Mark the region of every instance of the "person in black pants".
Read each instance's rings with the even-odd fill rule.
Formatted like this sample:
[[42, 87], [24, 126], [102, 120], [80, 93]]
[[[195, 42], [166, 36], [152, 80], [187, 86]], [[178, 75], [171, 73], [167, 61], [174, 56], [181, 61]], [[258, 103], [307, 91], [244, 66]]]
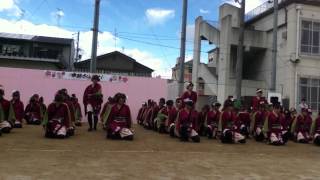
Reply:
[[87, 114], [88, 118], [89, 127], [88, 131], [96, 130], [97, 129], [98, 117], [99, 114], [101, 109], [101, 105], [103, 101], [102, 89], [100, 84], [98, 83], [100, 80], [99, 76], [97, 75], [93, 75], [91, 79], [92, 83], [92, 84], [88, 86], [85, 90], [83, 98], [83, 101], [85, 109], [85, 113]]

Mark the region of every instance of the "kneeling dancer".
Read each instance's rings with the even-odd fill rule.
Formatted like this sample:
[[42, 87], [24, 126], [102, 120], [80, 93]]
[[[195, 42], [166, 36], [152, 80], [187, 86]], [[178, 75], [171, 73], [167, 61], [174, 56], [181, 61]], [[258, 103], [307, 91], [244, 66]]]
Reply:
[[108, 116], [106, 119], [105, 125], [107, 133], [107, 138], [112, 139], [116, 139], [133, 140], [133, 133], [131, 129], [132, 123], [131, 114], [129, 106], [125, 104], [126, 98], [125, 94], [119, 93], [117, 93], [114, 98], [116, 104], [112, 106], [112, 107]]
[[70, 117], [70, 112], [67, 104], [64, 103], [64, 98], [62, 94], [57, 93], [55, 97], [55, 99], [53, 103], [52, 103], [48, 106], [47, 115], [44, 122], [45, 132], [45, 137], [50, 138], [63, 138], [68, 137], [67, 134], [67, 129], [69, 128], [71, 120]]
[[193, 101], [189, 99], [187, 99], [183, 102], [185, 102], [185, 108], [180, 111], [179, 112], [177, 116], [176, 129], [177, 135], [180, 139], [182, 141], [189, 141], [190, 138], [193, 142], [200, 142], [200, 138], [197, 132], [196, 133], [197, 126], [196, 128], [198, 118], [198, 114], [194, 109], [193, 107], [194, 105]]

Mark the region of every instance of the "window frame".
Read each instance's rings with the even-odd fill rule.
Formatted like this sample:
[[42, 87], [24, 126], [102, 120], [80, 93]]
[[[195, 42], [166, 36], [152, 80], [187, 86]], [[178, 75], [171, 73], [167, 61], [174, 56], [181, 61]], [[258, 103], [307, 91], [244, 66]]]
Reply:
[[[320, 20], [311, 19], [307, 18], [304, 18], [300, 20], [300, 28], [299, 30], [300, 34], [299, 47], [299, 51], [301, 55], [306, 56], [320, 56], [320, 28], [315, 28], [315, 24], [319, 24], [320, 22]], [[307, 30], [307, 28], [304, 28], [303, 25], [304, 22], [308, 22], [311, 23], [311, 27], [310, 27], [308, 32], [309, 36], [308, 44], [304, 44], [302, 43], [303, 39], [304, 30]], [[318, 32], [318, 45], [314, 45], [314, 39], [313, 37], [315, 32]], [[307, 51], [307, 52], [302, 50], [305, 48], [309, 49]], [[315, 48], [316, 49], [318, 49], [317, 52], [314, 53]]]

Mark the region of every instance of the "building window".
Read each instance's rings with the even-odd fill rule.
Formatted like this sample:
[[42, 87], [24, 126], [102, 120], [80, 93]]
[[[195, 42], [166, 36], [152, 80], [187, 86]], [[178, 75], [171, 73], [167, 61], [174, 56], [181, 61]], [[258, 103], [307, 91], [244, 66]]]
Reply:
[[304, 21], [306, 20], [302, 21], [301, 41], [301, 50], [300, 50], [302, 54], [313, 55], [320, 55], [320, 22], [308, 21]]
[[199, 77], [198, 80], [198, 94], [200, 95], [204, 95], [205, 87], [205, 80], [204, 82], [203, 78]]
[[305, 98], [307, 103], [312, 110], [314, 111], [318, 111], [320, 108], [320, 78], [300, 78], [299, 89], [299, 101], [304, 98]]

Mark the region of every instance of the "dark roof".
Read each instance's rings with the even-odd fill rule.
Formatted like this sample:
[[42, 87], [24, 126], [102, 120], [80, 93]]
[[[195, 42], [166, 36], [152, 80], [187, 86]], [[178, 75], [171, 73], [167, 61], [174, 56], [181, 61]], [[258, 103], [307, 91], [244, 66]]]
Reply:
[[[124, 58], [134, 62], [137, 67], [140, 67], [146, 69], [146, 71], [150, 71], [153, 72], [154, 70], [138, 62], [134, 59], [133, 58], [122, 53], [118, 51], [114, 51], [112, 52], [98, 56], [97, 57], [97, 61], [100, 61], [107, 57], [114, 56], [118, 55], [124, 57]], [[92, 60], [90, 59], [86, 59], [88, 60], [79, 61], [81, 62], [76, 62], [75, 65], [78, 64], [85, 64], [90, 62]]]
[[64, 38], [50, 37], [42, 36], [28, 35], [22, 34], [4, 33], [0, 33], [0, 38], [5, 39], [10, 39], [21, 40], [33, 42], [50, 43], [55, 44], [70, 45], [73, 43], [73, 39]]
[[[283, 0], [279, 5], [279, 9], [285, 8], [286, 7], [293, 3], [304, 4], [309, 5], [320, 6], [320, 0]], [[268, 15], [272, 14], [274, 10], [273, 6], [272, 8], [271, 8], [247, 21], [246, 20], [246, 25], [249, 25], [263, 18]]]

